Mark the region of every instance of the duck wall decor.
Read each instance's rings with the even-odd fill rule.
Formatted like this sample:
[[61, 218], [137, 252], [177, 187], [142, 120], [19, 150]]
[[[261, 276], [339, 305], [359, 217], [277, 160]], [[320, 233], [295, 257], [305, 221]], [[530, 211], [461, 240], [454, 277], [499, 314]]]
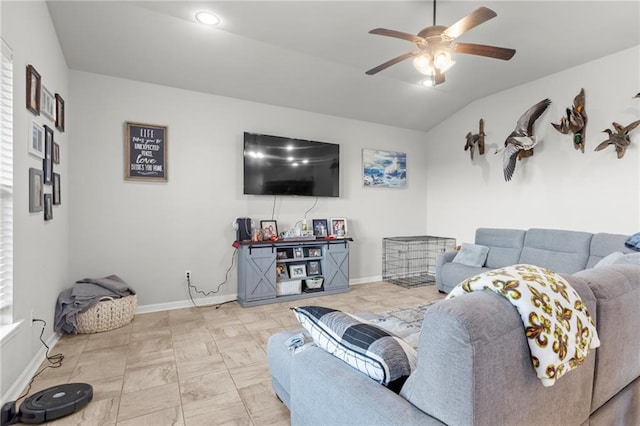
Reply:
[[515, 170], [516, 160], [533, 155], [533, 148], [538, 142], [537, 138], [533, 133], [533, 127], [535, 122], [548, 107], [552, 102], [548, 99], [544, 99], [527, 110], [518, 120], [515, 130], [509, 135], [505, 141], [503, 150], [503, 169], [505, 181], [510, 181]]
[[581, 89], [578, 95], [575, 96], [571, 109], [567, 108], [566, 111], [566, 116], [563, 116], [559, 124], [551, 123], [555, 129], [564, 134], [572, 133], [573, 137], [574, 149], [580, 149], [582, 153], [584, 153], [586, 125], [588, 120], [585, 108], [585, 94], [584, 89]]
[[610, 145], [614, 146], [617, 154], [617, 158], [620, 159], [624, 156], [627, 148], [631, 143], [629, 134], [640, 124], [640, 120], [637, 120], [624, 127], [618, 123], [614, 122], [612, 124], [615, 132], [609, 129], [605, 129], [603, 132], [608, 134], [609, 138], [599, 144], [595, 149], [596, 152], [604, 149]]
[[483, 155], [485, 150], [484, 140], [485, 136], [484, 129], [484, 124], [483, 119], [479, 119], [479, 134], [473, 134], [470, 132], [467, 133], [466, 138], [466, 143], [464, 149], [465, 151], [470, 150], [470, 155], [472, 161], [474, 157], [475, 146], [477, 143], [479, 155]]

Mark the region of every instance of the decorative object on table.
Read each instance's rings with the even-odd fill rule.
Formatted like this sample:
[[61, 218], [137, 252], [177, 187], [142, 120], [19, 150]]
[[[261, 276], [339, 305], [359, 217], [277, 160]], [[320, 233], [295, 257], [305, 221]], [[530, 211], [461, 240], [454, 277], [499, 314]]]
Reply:
[[41, 101], [41, 108], [40, 110], [43, 115], [53, 121], [55, 121], [55, 99], [53, 94], [42, 84]]
[[125, 179], [132, 180], [168, 181], [168, 145], [167, 126], [129, 122], [125, 122], [125, 139], [124, 143], [125, 161], [124, 165], [125, 169]]
[[53, 163], [56, 164], [60, 164], [60, 148], [59, 144], [54, 141], [53, 144], [53, 153], [52, 151], [53, 157]]
[[306, 264], [304, 263], [295, 263], [289, 265], [289, 274], [292, 279], [299, 278], [304, 278], [306, 275]]
[[304, 256], [304, 252], [302, 247], [295, 247], [293, 251], [293, 257], [296, 258], [303, 258]]
[[477, 143], [479, 155], [483, 155], [485, 150], [484, 141], [485, 136], [484, 129], [484, 123], [483, 119], [479, 119], [479, 133], [475, 134], [468, 132], [466, 136], [466, 143], [464, 149], [465, 151], [469, 150], [471, 160], [473, 160], [475, 146]]
[[330, 218], [331, 228], [331, 235], [338, 238], [343, 238], [348, 235], [347, 218]]
[[31, 129], [29, 137], [28, 152], [33, 155], [40, 158], [44, 158], [45, 156], [44, 128], [34, 120], [32, 120], [31, 125]]
[[571, 109], [567, 108], [566, 111], [566, 116], [562, 117], [559, 124], [551, 123], [554, 128], [563, 134], [573, 133], [573, 142], [575, 150], [580, 149], [583, 154], [584, 152], [586, 126], [588, 119], [585, 108], [585, 93], [583, 87], [577, 96], [575, 96]]
[[312, 276], [319, 275], [323, 272], [321, 272], [321, 268], [320, 261], [314, 260], [315, 261], [310, 261], [308, 262], [307, 275]]
[[44, 206], [43, 201], [43, 171], [39, 169], [31, 168], [29, 170], [29, 212], [38, 212], [42, 211]]
[[289, 277], [287, 271], [286, 265], [282, 263], [278, 263], [276, 266], [276, 281], [289, 279]]
[[26, 69], [26, 108], [32, 112], [36, 115], [40, 115], [41, 89], [41, 76], [37, 71], [32, 65], [28, 65]]
[[503, 169], [505, 181], [510, 181], [515, 170], [516, 159], [520, 160], [523, 158], [533, 155], [533, 148], [538, 143], [538, 139], [533, 133], [533, 127], [535, 122], [552, 102], [548, 99], [544, 99], [527, 110], [520, 118], [517, 123], [515, 130], [509, 135], [505, 141], [503, 151]]
[[61, 189], [60, 174], [56, 173], [53, 173], [53, 205], [60, 205], [61, 203]]
[[57, 92], [55, 95], [56, 104], [55, 109], [55, 126], [59, 131], [64, 132], [65, 130], [65, 104], [63, 98]]
[[44, 124], [45, 144], [45, 155], [43, 160], [44, 182], [46, 184], [53, 184], [53, 134], [54, 136], [53, 129]]
[[508, 60], [512, 58], [516, 51], [512, 49], [493, 46], [464, 43], [457, 43], [455, 39], [475, 27], [497, 16], [494, 11], [482, 6], [449, 27], [436, 25], [436, 1], [433, 0], [433, 25], [423, 29], [416, 35], [383, 28], [373, 29], [368, 33], [401, 39], [413, 43], [414, 48], [411, 52], [405, 53], [367, 71], [366, 74], [371, 75], [375, 74], [406, 59], [413, 58], [413, 65], [421, 73], [430, 77], [431, 86], [435, 86], [445, 82], [444, 72], [456, 63], [451, 59], [452, 53], [469, 54], [504, 60]]
[[44, 194], [44, 221], [48, 221], [53, 219], [53, 211], [52, 204], [53, 206], [52, 198], [52, 194], [46, 193], [48, 194]]
[[615, 132], [609, 129], [602, 131], [609, 135], [609, 138], [599, 144], [595, 149], [596, 152], [604, 149], [610, 145], [614, 145], [617, 154], [617, 158], [620, 159], [624, 156], [627, 148], [631, 142], [629, 133], [635, 129], [640, 124], [640, 120], [636, 120], [625, 127], [615, 122], [612, 123]]
[[268, 240], [272, 238], [272, 236], [277, 236], [278, 234], [277, 221], [273, 220], [263, 220], [259, 222], [261, 227], [263, 238], [264, 240]]
[[329, 233], [328, 228], [329, 230], [327, 219], [314, 219], [312, 220], [313, 230], [313, 235], [317, 237], [325, 237], [330, 234]]
[[365, 186], [396, 188], [406, 188], [406, 153], [375, 150], [363, 149], [362, 153], [363, 171], [363, 182]]

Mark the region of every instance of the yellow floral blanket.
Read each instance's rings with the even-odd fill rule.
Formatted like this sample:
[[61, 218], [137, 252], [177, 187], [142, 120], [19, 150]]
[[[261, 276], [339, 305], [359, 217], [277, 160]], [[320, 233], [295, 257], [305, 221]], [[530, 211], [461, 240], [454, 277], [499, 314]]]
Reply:
[[458, 284], [448, 295], [447, 299], [475, 291], [491, 290], [504, 297], [516, 307], [523, 322], [534, 368], [538, 377], [544, 386], [552, 386], [556, 380], [583, 363], [590, 350], [597, 348], [600, 344], [594, 322], [578, 294], [564, 278], [548, 269], [526, 264], [520, 264], [494, 270], [474, 276]]

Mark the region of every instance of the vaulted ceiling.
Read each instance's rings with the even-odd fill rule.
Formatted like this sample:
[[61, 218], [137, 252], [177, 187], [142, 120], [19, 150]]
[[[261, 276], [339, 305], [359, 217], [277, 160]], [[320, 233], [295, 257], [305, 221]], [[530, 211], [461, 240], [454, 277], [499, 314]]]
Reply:
[[[442, 0], [437, 2], [437, 25], [449, 26], [482, 5], [494, 10], [496, 17], [462, 35], [458, 41], [514, 48], [517, 54], [509, 62], [470, 55], [454, 54], [455, 65], [447, 72], [445, 84], [429, 88], [418, 85], [423, 78], [408, 59], [373, 76], [365, 75], [365, 71], [414, 48], [412, 44], [403, 40], [368, 34], [370, 29], [382, 27], [415, 34], [434, 22], [431, 1], [225, 1], [221, 2], [161, 1], [70, 1], [48, 0], [47, 4], [68, 66], [73, 69], [354, 119], [419, 130], [428, 130], [474, 100], [640, 44], [640, 1], [460, 1]], [[194, 15], [198, 10], [209, 10], [222, 17], [222, 23], [215, 28], [195, 22]], [[602, 80], [615, 78], [615, 69]]]

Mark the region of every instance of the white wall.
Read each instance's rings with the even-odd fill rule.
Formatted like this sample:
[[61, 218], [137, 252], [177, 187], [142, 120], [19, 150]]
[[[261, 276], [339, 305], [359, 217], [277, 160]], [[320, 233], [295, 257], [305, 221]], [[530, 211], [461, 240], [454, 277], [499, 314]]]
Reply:
[[[21, 374], [30, 375], [41, 361], [44, 348], [38, 339], [42, 325], [36, 324], [31, 328], [31, 313], [47, 322], [44, 338], [49, 341], [53, 336], [52, 327], [56, 299], [60, 291], [69, 286], [68, 261], [69, 209], [68, 176], [68, 154], [70, 147], [68, 134], [54, 130], [54, 140], [61, 146], [61, 165], [54, 165], [54, 171], [61, 174], [62, 205], [53, 207], [53, 220], [45, 223], [43, 213], [29, 213], [28, 190], [28, 171], [30, 167], [42, 169], [42, 160], [27, 153], [28, 131], [32, 119], [55, 128], [54, 124], [42, 115], [37, 117], [25, 108], [26, 74], [25, 69], [28, 64], [33, 65], [41, 75], [43, 84], [53, 93], [59, 93], [68, 102], [68, 71], [45, 3], [40, 1], [24, 2], [12, 2], [2, 1], [1, 6], [1, 24], [2, 36], [13, 50], [14, 90], [14, 260], [13, 313], [15, 321], [24, 320], [14, 336], [2, 341], [0, 351], [0, 395], [5, 396]], [[46, 185], [45, 192], [52, 193], [51, 185]]]
[[[206, 291], [215, 290], [223, 280], [233, 252], [231, 245], [236, 236], [231, 224], [234, 218], [247, 216], [259, 221], [271, 218], [274, 198], [270, 196], [244, 196], [242, 186], [242, 151], [244, 131], [338, 143], [341, 149], [341, 198], [322, 198], [306, 218], [346, 217], [349, 221], [349, 232], [355, 240], [351, 246], [351, 280], [364, 280], [381, 275], [381, 239], [388, 236], [425, 234], [426, 178], [424, 133], [378, 125], [88, 73], [72, 71], [70, 75], [72, 104], [68, 108], [69, 120], [73, 125], [68, 136], [75, 142], [70, 157], [71, 227], [70, 233], [71, 275], [74, 279], [117, 274], [137, 290], [140, 305], [166, 305], [188, 300], [184, 277], [185, 269], [191, 270], [194, 284]], [[125, 120], [168, 126], [168, 183], [125, 181], [123, 177], [123, 137]], [[365, 148], [407, 152], [408, 170], [408, 189], [363, 188], [360, 152]], [[277, 197], [274, 216], [281, 230], [291, 227], [314, 205], [315, 197]], [[237, 290], [235, 267], [219, 294], [225, 300], [234, 299]]]
[[[601, 152], [594, 152], [594, 148], [607, 137], [603, 130], [610, 127], [613, 121], [626, 125], [640, 118], [640, 99], [632, 99], [640, 90], [640, 46], [618, 53], [476, 101], [427, 133], [427, 228], [430, 234], [456, 237], [459, 242], [473, 242], [476, 227], [509, 227], [523, 229], [537, 227], [631, 234], [640, 231], [640, 127], [631, 134], [631, 145], [622, 159], [618, 159], [612, 146]], [[536, 122], [535, 133], [544, 140], [534, 148], [535, 155], [517, 163], [513, 179], [505, 183], [502, 170], [502, 154], [494, 155], [495, 149], [502, 146], [509, 133], [514, 130], [517, 120], [528, 108], [548, 96], [553, 103]], [[549, 124], [558, 122], [581, 88], [585, 88], [587, 121], [585, 154], [573, 149], [571, 136], [561, 134]], [[484, 118], [488, 146], [485, 155], [471, 161], [468, 152], [463, 151], [467, 131], [477, 132], [479, 118]]]

